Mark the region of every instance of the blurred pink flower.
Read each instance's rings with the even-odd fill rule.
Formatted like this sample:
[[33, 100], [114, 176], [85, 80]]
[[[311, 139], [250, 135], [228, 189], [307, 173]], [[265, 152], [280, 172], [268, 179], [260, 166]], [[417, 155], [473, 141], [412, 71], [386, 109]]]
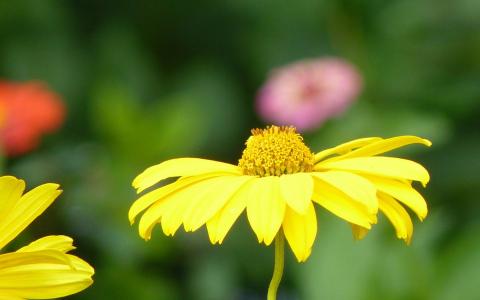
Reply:
[[262, 118], [266, 121], [278, 125], [292, 125], [303, 131], [319, 127], [322, 123], [344, 111], [360, 92], [362, 85], [362, 79], [356, 68], [344, 60], [336, 58], [323, 58], [306, 60], [291, 64], [273, 71], [270, 77], [261, 89], [257, 97], [257, 110]]
[[60, 97], [41, 83], [35, 82], [18, 83], [6, 81], [0, 81], [0, 142], [3, 154], [10, 156], [15, 156], [23, 154], [32, 150], [38, 146], [41, 136], [47, 133], [53, 132], [61, 126], [65, 117], [65, 107]]

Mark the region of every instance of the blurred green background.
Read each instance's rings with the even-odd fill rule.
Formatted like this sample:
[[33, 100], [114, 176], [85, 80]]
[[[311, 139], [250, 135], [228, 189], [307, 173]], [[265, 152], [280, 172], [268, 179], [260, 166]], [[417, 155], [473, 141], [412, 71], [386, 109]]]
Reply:
[[433, 140], [432, 149], [413, 146], [397, 154], [417, 160], [430, 169], [432, 181], [423, 193], [429, 202], [430, 216], [421, 224], [416, 218], [413, 243], [409, 248], [396, 238], [388, 221], [383, 217], [364, 241], [354, 242], [347, 224], [317, 208], [320, 229], [311, 257], [305, 264], [298, 264], [288, 250], [286, 272], [280, 291], [280, 299], [480, 299], [480, 208], [478, 193], [480, 182], [480, 3], [476, 0], [440, 1], [424, 0], [361, 1], [252, 1], [85, 1], [0, 1], [0, 78], [18, 81], [41, 80], [63, 96], [68, 108], [67, 122], [60, 132], [47, 137], [36, 151], [7, 161], [4, 172], [26, 179], [30, 187], [47, 181], [60, 182], [65, 192], [15, 243], [15, 247], [47, 234], [67, 234], [73, 237], [78, 248], [75, 252], [96, 267], [95, 285], [70, 299], [264, 299], [273, 266], [273, 247], [259, 246], [243, 215], [222, 246], [210, 246], [204, 228], [193, 234], [180, 233], [169, 239], [157, 228], [151, 241], [144, 242], [127, 220], [127, 212], [136, 195], [130, 185], [133, 178], [146, 167], [172, 157], [195, 156], [236, 163], [251, 128], [265, 125], [256, 116], [253, 105], [254, 96], [271, 69], [299, 59], [330, 55], [342, 57], [356, 65], [364, 76], [365, 88], [358, 101], [344, 114], [305, 136], [310, 147], [317, 151], [347, 140], [365, 136], [419, 135]]

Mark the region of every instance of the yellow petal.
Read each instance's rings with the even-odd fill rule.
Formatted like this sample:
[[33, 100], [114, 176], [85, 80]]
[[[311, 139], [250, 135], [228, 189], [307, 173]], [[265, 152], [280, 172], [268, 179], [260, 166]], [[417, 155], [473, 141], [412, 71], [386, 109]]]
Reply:
[[0, 232], [2, 233], [0, 236], [0, 249], [2, 248], [22, 231], [52, 203], [62, 191], [56, 189], [60, 186], [58, 184], [48, 183], [37, 187], [24, 194], [14, 205], [9, 212], [0, 223]]
[[409, 215], [406, 211], [396, 200], [389, 196], [380, 192], [379, 195], [379, 207], [381, 211], [385, 214], [390, 221], [394, 227], [396, 231], [397, 237], [404, 240], [409, 245], [413, 234], [413, 225], [411, 219]]
[[361, 173], [400, 179], [414, 180], [422, 182], [425, 185], [430, 179], [428, 172], [424, 167], [417, 163], [409, 160], [398, 158], [377, 156], [375, 157], [364, 157], [352, 158], [336, 161], [329, 161], [321, 162], [315, 166], [315, 170], [338, 170], [351, 171]]
[[92, 282], [93, 269], [85, 262], [77, 257], [54, 250], [39, 250], [41, 251], [10, 253], [0, 255], [0, 295], [9, 295], [16, 297], [35, 299], [41, 299], [62, 297], [76, 293], [88, 287]]
[[378, 210], [378, 204], [375, 187], [372, 183], [358, 175], [351, 173], [339, 171], [327, 171], [325, 172], [312, 172], [311, 175], [327, 183], [346, 194], [350, 198], [360, 203], [366, 207], [369, 213], [376, 214]]
[[372, 224], [376, 222], [375, 215], [369, 214], [365, 206], [352, 199], [342, 192], [328, 184], [318, 179], [314, 179], [314, 187], [313, 200], [337, 216], [351, 223], [356, 224], [365, 228], [370, 229]]
[[310, 200], [306, 213], [301, 215], [288, 207], [286, 208], [285, 217], [283, 223], [283, 230], [286, 238], [294, 254], [299, 262], [304, 262], [309, 257], [317, 232], [317, 221], [314, 207], [312, 202]]
[[160, 222], [163, 230], [166, 235], [173, 235], [177, 230], [183, 221], [183, 217], [190, 203], [201, 197], [214, 188], [215, 188], [217, 183], [222, 180], [223, 176], [217, 177], [208, 178], [184, 187], [171, 193], [160, 201], [158, 201], [148, 208], [140, 220], [139, 225], [139, 233], [145, 240], [149, 240], [154, 226]]
[[16, 251], [19, 252], [30, 252], [49, 249], [52, 250], [57, 250], [61, 252], [66, 253], [74, 249], [73, 243], [73, 239], [67, 236], [59, 235], [48, 236], [41, 238]]
[[426, 146], [431, 146], [431, 142], [429, 140], [421, 138], [414, 136], [398, 136], [393, 138], [383, 139], [368, 144], [361, 147], [357, 149], [340, 156], [329, 159], [329, 161], [335, 161], [344, 159], [348, 158], [359, 157], [372, 156], [390, 151], [407, 145], [416, 143], [425, 145]]
[[364, 238], [367, 235], [368, 231], [369, 230], [355, 224], [350, 224], [352, 229], [352, 233], [355, 240], [360, 240]]
[[327, 149], [322, 151], [315, 154], [315, 162], [318, 162], [322, 160], [331, 155], [338, 154], [342, 155], [349, 152], [353, 149], [365, 146], [366, 145], [373, 143], [382, 139], [378, 137], [369, 137], [365, 138], [362, 138], [347, 142], [332, 148]]
[[9, 270], [10, 268], [14, 268], [19, 265], [26, 265], [43, 263], [44, 264], [56, 264], [67, 265], [71, 267], [70, 261], [66, 253], [50, 249], [44, 249], [31, 252], [16, 252], [0, 254], [0, 271]]
[[223, 241], [226, 235], [234, 223], [243, 211], [247, 205], [247, 200], [250, 194], [250, 189], [255, 179], [252, 179], [242, 185], [221, 210], [217, 212], [215, 216], [207, 222], [207, 228], [210, 240], [212, 244], [219, 243], [220, 245]]
[[0, 299], [3, 300], [25, 300], [25, 298], [13, 295], [10, 292], [6, 291], [0, 291]]
[[304, 214], [308, 208], [311, 201], [313, 190], [313, 181], [310, 175], [306, 173], [298, 173], [294, 174], [281, 175], [279, 182], [280, 184], [280, 191], [283, 198], [286, 203], [299, 214]]
[[154, 166], [148, 168], [134, 179], [132, 184], [134, 188], [136, 188], [138, 193], [155, 184], [162, 180], [170, 177], [191, 176], [214, 172], [222, 172], [241, 175], [241, 171], [237, 166], [216, 161], [196, 158], [180, 158], [176, 159], [171, 159]]
[[10, 211], [11, 209], [17, 202], [21, 196], [25, 188], [25, 182], [12, 176], [1, 176], [0, 179], [0, 225], [2, 221], [3, 222], [6, 216]]
[[172, 193], [184, 188], [194, 183], [202, 181], [206, 179], [224, 175], [224, 173], [209, 173], [201, 175], [181, 178], [173, 183], [164, 186], [154, 190], [142, 196], [133, 203], [128, 213], [129, 217], [130, 223], [133, 224], [137, 215], [156, 202], [161, 200]]
[[201, 197], [191, 200], [183, 216], [183, 222], [186, 231], [195, 231], [215, 215], [225, 204], [240, 187], [248, 181], [256, 177], [252, 176], [225, 176], [220, 178], [222, 180], [217, 181], [207, 193]]
[[76, 256], [71, 254], [67, 254], [67, 256], [70, 261], [70, 265], [73, 265], [74, 269], [80, 271], [90, 274], [90, 276], [93, 276], [95, 272], [93, 267], [87, 263], [87, 262], [80, 258]]
[[247, 216], [250, 224], [258, 239], [259, 243], [264, 242], [267, 246], [272, 242], [278, 231], [283, 221], [286, 205], [280, 194], [279, 185], [279, 177], [275, 176], [257, 178], [250, 189], [250, 193], [247, 205]]
[[422, 221], [427, 215], [428, 211], [427, 204], [425, 200], [420, 193], [417, 192], [410, 184], [396, 180], [392, 179], [379, 177], [375, 176], [366, 176], [366, 178], [372, 182], [376, 186], [378, 190], [383, 192], [393, 197], [399, 201], [406, 205], [414, 211]]
[[[136, 216], [155, 203], [162, 200], [163, 198], [167, 196], [171, 193], [181, 188], [190, 185], [188, 184], [183, 185], [178, 181], [167, 185], [149, 192], [143, 195], [134, 202], [130, 208], [128, 214], [129, 219], [131, 226], [135, 221]], [[199, 179], [196, 177], [191, 177], [191, 179]]]

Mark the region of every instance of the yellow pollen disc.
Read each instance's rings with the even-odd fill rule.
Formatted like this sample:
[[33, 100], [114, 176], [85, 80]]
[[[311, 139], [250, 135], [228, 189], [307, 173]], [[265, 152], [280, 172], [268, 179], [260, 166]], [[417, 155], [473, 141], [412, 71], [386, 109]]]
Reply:
[[271, 126], [264, 129], [252, 129], [252, 134], [246, 142], [246, 147], [238, 164], [245, 175], [268, 176], [279, 176], [283, 174], [289, 174], [301, 172], [308, 172], [313, 170], [314, 160], [314, 155], [304, 143], [301, 135], [297, 133], [295, 127], [286, 127]]

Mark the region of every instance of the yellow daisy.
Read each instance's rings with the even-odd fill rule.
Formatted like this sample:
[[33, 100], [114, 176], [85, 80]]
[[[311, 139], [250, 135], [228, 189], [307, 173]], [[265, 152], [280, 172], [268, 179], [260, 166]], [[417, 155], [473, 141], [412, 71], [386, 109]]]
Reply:
[[[95, 270], [86, 262], [76, 256], [66, 253], [76, 248], [72, 244], [72, 238], [65, 236], [45, 236], [14, 252], [0, 254], [0, 299], [46, 299], [62, 297], [79, 292], [92, 284], [92, 277]], [[53, 202], [61, 192], [58, 184], [48, 183], [37, 187], [24, 194], [25, 182], [11, 176], [1, 176], [0, 181], [0, 250], [4, 248], [7, 244], [21, 232]]]
[[180, 177], [176, 181], [150, 191], [135, 201], [129, 212], [129, 220], [133, 224], [137, 215], [144, 212], [139, 223], [139, 235], [149, 241], [154, 226], [160, 223], [165, 235], [173, 235], [182, 224], [186, 231], [194, 231], [206, 224], [211, 243], [221, 243], [240, 214], [245, 210], [250, 224], [260, 243], [270, 244], [276, 237], [281, 249], [284, 236], [298, 261], [305, 261], [310, 255], [317, 231], [317, 223], [314, 205], [316, 203], [351, 224], [355, 239], [362, 238], [377, 220], [376, 215], [379, 208], [394, 225], [398, 237], [410, 243], [413, 230], [412, 222], [402, 203], [410, 208], [422, 219], [427, 215], [427, 206], [425, 200], [412, 186], [412, 181], [418, 181], [425, 185], [430, 180], [427, 170], [417, 163], [404, 159], [377, 155], [409, 144], [418, 143], [430, 146], [430, 141], [413, 136], [402, 136], [385, 139], [375, 137], [358, 139], [315, 154], [305, 145], [302, 138], [293, 127], [282, 127], [272, 126], [265, 129], [253, 129], [238, 165], [196, 158], [171, 159], [147, 169], [134, 179], [133, 185], [139, 193], [167, 178]]

